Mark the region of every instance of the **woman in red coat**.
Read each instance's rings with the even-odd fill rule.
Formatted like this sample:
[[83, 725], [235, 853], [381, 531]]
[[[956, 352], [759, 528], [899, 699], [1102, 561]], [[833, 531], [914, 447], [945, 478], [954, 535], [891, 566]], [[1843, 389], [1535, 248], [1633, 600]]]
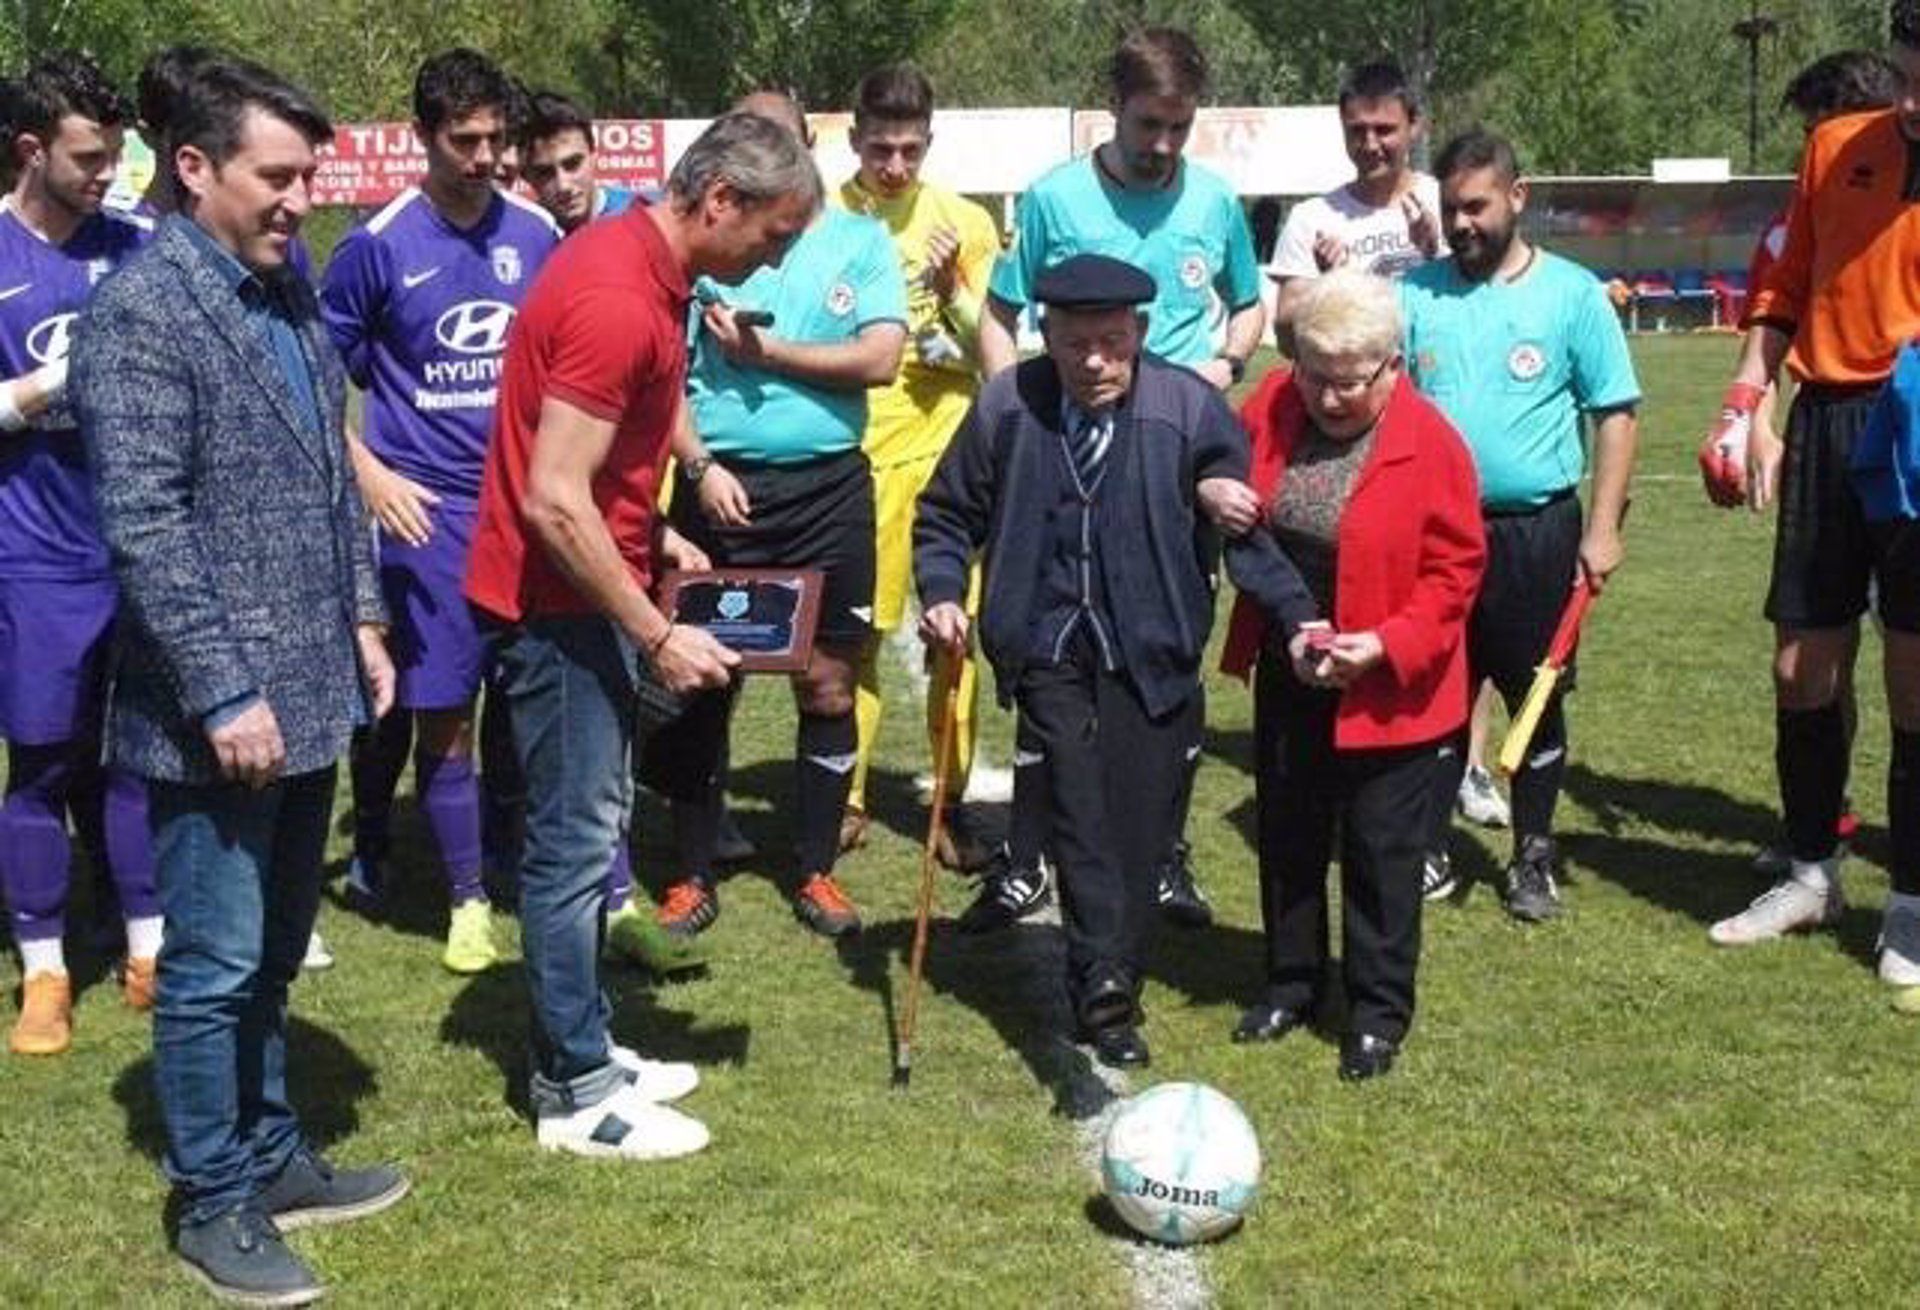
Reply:
[[1402, 376], [1398, 298], [1391, 284], [1370, 275], [1337, 271], [1314, 282], [1295, 321], [1297, 368], [1268, 376], [1241, 410], [1253, 447], [1252, 485], [1261, 510], [1254, 530], [1272, 532], [1308, 582], [1324, 621], [1284, 637], [1244, 595], [1236, 603], [1222, 666], [1240, 677], [1253, 670], [1260, 875], [1269, 967], [1265, 994], [1242, 1017], [1233, 1037], [1239, 1042], [1274, 1041], [1308, 1020], [1318, 999], [1328, 954], [1327, 871], [1337, 832], [1341, 849], [1344, 977], [1349, 1013], [1338, 1066], [1343, 1079], [1365, 1079], [1389, 1070], [1413, 1017], [1429, 800], [1441, 748], [1457, 735], [1469, 712], [1464, 626], [1484, 565], [1484, 538], [1472, 458], [1451, 426]]

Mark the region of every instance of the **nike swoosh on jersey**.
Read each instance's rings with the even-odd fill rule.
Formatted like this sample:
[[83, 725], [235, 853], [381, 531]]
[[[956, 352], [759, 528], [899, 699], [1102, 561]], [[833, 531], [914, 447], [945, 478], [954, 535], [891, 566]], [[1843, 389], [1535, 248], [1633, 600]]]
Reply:
[[9, 288], [0, 291], [0, 303], [9, 300], [31, 289], [33, 283], [28, 283]]
[[436, 277], [441, 271], [441, 267], [435, 267], [416, 273], [402, 274], [402, 284], [405, 289], [412, 289]]

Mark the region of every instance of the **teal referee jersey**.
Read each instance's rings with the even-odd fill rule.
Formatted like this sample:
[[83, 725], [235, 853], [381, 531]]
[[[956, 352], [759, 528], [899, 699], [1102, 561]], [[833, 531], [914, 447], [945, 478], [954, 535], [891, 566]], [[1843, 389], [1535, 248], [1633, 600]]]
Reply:
[[1587, 466], [1582, 414], [1631, 407], [1642, 396], [1620, 322], [1598, 279], [1577, 264], [1537, 248], [1533, 265], [1516, 281], [1468, 282], [1451, 259], [1428, 263], [1408, 272], [1399, 284], [1405, 327], [1404, 352], [1411, 381], [1438, 405], [1464, 437], [1475, 458], [1484, 506], [1498, 512], [1535, 508], [1579, 483]]
[[1260, 274], [1246, 217], [1230, 184], [1213, 172], [1183, 159], [1170, 185], [1148, 189], [1121, 187], [1105, 176], [1091, 154], [1058, 166], [1039, 178], [1019, 199], [1013, 244], [998, 259], [988, 287], [993, 297], [1021, 309], [1032, 300], [1032, 285], [1043, 270], [1074, 254], [1097, 253], [1126, 261], [1152, 275], [1158, 292], [1149, 309], [1147, 349], [1172, 362], [1193, 367], [1215, 356], [1211, 322], [1214, 296], [1234, 312], [1260, 300]]
[[851, 342], [865, 327], [882, 322], [907, 323], [907, 306], [903, 279], [888, 231], [876, 220], [829, 207], [791, 246], [777, 267], [762, 267], [737, 287], [725, 287], [704, 278], [697, 283], [689, 323], [691, 364], [687, 388], [695, 427], [709, 453], [763, 463], [801, 463], [859, 447], [867, 421], [866, 390], [816, 385], [730, 361], [701, 326], [700, 300], [715, 296], [739, 308], [772, 312], [770, 332], [799, 343]]

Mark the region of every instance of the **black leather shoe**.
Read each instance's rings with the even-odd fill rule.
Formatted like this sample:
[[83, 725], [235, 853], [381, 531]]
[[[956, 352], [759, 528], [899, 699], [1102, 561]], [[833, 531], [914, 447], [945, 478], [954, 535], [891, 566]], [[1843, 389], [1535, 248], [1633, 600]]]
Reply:
[[1082, 989], [1077, 1007], [1079, 1020], [1086, 1029], [1094, 1032], [1118, 1025], [1137, 1022], [1133, 989], [1118, 974], [1106, 973], [1092, 976]]
[[1276, 1041], [1309, 1021], [1306, 1012], [1286, 1006], [1262, 1002], [1244, 1010], [1232, 1034], [1232, 1040], [1238, 1044], [1256, 1043]]
[[1133, 1023], [1128, 1022], [1101, 1028], [1093, 1032], [1090, 1040], [1099, 1063], [1111, 1068], [1144, 1068], [1150, 1064], [1150, 1050], [1139, 1030]]
[[1398, 1044], [1390, 1039], [1366, 1033], [1348, 1034], [1342, 1041], [1339, 1063], [1339, 1077], [1344, 1081], [1361, 1081], [1386, 1074], [1391, 1069], [1399, 1050]]

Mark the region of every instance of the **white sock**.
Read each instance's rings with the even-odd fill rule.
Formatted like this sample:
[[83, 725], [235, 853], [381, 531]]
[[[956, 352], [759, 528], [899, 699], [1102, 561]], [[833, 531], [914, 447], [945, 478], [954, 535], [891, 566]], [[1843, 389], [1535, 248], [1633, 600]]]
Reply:
[[1835, 857], [1826, 860], [1809, 862], [1796, 859], [1791, 861], [1791, 877], [1810, 889], [1823, 894], [1831, 892], [1837, 882], [1839, 862]]
[[19, 942], [19, 948], [22, 959], [24, 975], [45, 972], [64, 975], [67, 971], [62, 940], [57, 938]]
[[126, 919], [127, 955], [135, 959], [151, 959], [157, 957], [162, 941], [164, 920], [160, 915]]

